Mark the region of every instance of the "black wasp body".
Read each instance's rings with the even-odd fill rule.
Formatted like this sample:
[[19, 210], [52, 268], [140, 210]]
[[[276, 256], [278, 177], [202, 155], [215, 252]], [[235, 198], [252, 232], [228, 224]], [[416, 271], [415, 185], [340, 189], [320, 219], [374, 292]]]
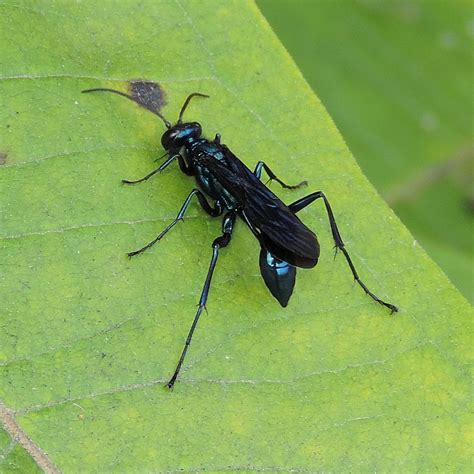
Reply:
[[[152, 241], [139, 250], [129, 253], [130, 258], [149, 248], [157, 242], [182, 219], [193, 197], [197, 197], [202, 208], [213, 217], [223, 216], [222, 235], [213, 240], [211, 261], [199, 302], [198, 308], [175, 371], [167, 385], [170, 389], [175, 382], [184, 360], [195, 329], [208, 297], [212, 276], [218, 260], [219, 250], [229, 244], [237, 216], [241, 217], [258, 240], [261, 246], [259, 261], [262, 276], [270, 291], [283, 307], [287, 305], [295, 284], [297, 267], [310, 269], [316, 265], [319, 257], [319, 246], [316, 236], [295, 214], [319, 198], [324, 201], [336, 249], [343, 253], [356, 281], [372, 299], [394, 312], [398, 311], [397, 307], [383, 301], [370, 291], [360, 279], [341, 238], [330, 204], [323, 192], [314, 192], [287, 206], [259, 180], [263, 170], [284, 188], [296, 189], [307, 183], [290, 186], [281, 181], [264, 162], [260, 161], [253, 172], [222, 143], [218, 134], [212, 141], [202, 137], [201, 125], [196, 122], [183, 123], [182, 117], [191, 99], [196, 96], [209, 97], [195, 92], [187, 98], [180, 112], [177, 123], [173, 125], [158, 112], [151, 110], [163, 120], [167, 128], [161, 139], [167, 158], [162, 165], [141, 179], [134, 181], [123, 180], [124, 184], [134, 184], [145, 181], [177, 161], [182, 172], [195, 178], [199, 188], [193, 189], [184, 202], [176, 218]], [[83, 92], [107, 91], [121, 95], [141, 104], [133, 96], [111, 89], [87, 89]]]

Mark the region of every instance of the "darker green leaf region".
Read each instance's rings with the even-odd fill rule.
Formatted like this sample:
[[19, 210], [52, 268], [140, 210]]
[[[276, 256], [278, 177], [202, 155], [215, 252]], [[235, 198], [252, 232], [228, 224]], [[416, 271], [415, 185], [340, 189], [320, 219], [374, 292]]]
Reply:
[[166, 103], [164, 89], [156, 82], [150, 81], [136, 80], [134, 81], [130, 81], [129, 86], [129, 92], [134, 101], [145, 108], [153, 112], [159, 112], [160, 110]]

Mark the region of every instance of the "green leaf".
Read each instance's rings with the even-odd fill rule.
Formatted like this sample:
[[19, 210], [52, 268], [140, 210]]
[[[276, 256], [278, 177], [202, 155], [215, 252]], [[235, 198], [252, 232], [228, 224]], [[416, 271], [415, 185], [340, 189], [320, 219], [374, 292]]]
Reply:
[[431, 256], [444, 270], [456, 286], [474, 303], [473, 273], [474, 249], [472, 242], [472, 205], [474, 198], [472, 190], [474, 148], [472, 144], [472, 113], [474, 105], [472, 92], [473, 66], [472, 58], [473, 38], [472, 3], [463, 0], [447, 1], [430, 1], [354, 0], [345, 2], [329, 0], [299, 0], [299, 8], [290, 0], [258, 0], [258, 4], [301, 69], [305, 77], [327, 107], [365, 173]]
[[[463, 471], [470, 470], [468, 364], [471, 308], [388, 208], [362, 174], [326, 112], [251, 1], [117, 2], [1, 3], [1, 116], [3, 164], [1, 168], [1, 275], [0, 399], [5, 405], [1, 418], [9, 435], [22, 434], [25, 448], [44, 468], [46, 460], [63, 472], [141, 471], [340, 471], [344, 470]], [[136, 188], [121, 186], [120, 178], [138, 178], [148, 173], [163, 151], [159, 143], [164, 125], [150, 113], [121, 98], [110, 95], [80, 95], [82, 88], [112, 87], [124, 90], [132, 79], [154, 80], [166, 90], [168, 105], [162, 109], [166, 117], [175, 118], [186, 95], [194, 90], [211, 94], [211, 99], [193, 102], [185, 118], [200, 121], [208, 137], [220, 131], [224, 142], [250, 167], [262, 158], [287, 182], [309, 181], [309, 190], [324, 190], [332, 203], [343, 237], [363, 280], [378, 294], [401, 308], [396, 316], [372, 302], [354, 283], [343, 257], [333, 258], [333, 246], [324, 209], [318, 204], [301, 211], [301, 218], [318, 233], [323, 254], [316, 270], [299, 272], [295, 292], [287, 309], [282, 309], [268, 293], [258, 272], [258, 244], [240, 221], [231, 244], [222, 254], [207, 305], [176, 388], [171, 392], [163, 386], [172, 373], [189, 328], [210, 258], [212, 241], [220, 232], [220, 224], [193, 204], [186, 219], [164, 241], [136, 259], [128, 260], [124, 254], [148, 242], [172, 219], [194, 183], [175, 168]], [[304, 194], [272, 188], [288, 203]]]
[[[34, 473], [41, 472], [41, 470], [27, 450], [21, 446], [17, 439], [13, 439], [11, 435], [14, 430], [11, 430], [10, 435], [7, 431], [0, 429], [0, 472], [4, 473], [23, 472]], [[1, 414], [3, 423], [5, 421], [4, 414], [3, 411]], [[0, 410], [4, 407], [0, 406]], [[9, 428], [12, 428], [10, 424]]]

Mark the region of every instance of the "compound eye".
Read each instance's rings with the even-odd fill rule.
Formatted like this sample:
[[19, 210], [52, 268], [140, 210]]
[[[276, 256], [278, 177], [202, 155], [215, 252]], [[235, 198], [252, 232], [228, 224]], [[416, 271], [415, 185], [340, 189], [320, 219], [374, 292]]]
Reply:
[[196, 134], [196, 135], [200, 136], [202, 132], [202, 129], [200, 123], [196, 122], [193, 122], [193, 128]]
[[170, 129], [172, 130], [167, 130], [162, 136], [161, 141], [162, 145], [165, 149], [169, 149], [172, 147], [173, 143], [175, 140], [177, 135], [177, 131]]

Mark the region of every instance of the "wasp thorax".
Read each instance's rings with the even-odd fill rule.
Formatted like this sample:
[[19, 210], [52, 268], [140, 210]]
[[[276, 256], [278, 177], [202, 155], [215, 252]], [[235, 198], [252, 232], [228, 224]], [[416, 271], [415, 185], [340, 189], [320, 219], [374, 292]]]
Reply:
[[172, 149], [180, 148], [188, 142], [192, 141], [200, 137], [202, 132], [201, 125], [196, 122], [191, 123], [179, 123], [173, 126], [169, 129], [162, 135], [161, 142], [163, 147], [167, 150]]

